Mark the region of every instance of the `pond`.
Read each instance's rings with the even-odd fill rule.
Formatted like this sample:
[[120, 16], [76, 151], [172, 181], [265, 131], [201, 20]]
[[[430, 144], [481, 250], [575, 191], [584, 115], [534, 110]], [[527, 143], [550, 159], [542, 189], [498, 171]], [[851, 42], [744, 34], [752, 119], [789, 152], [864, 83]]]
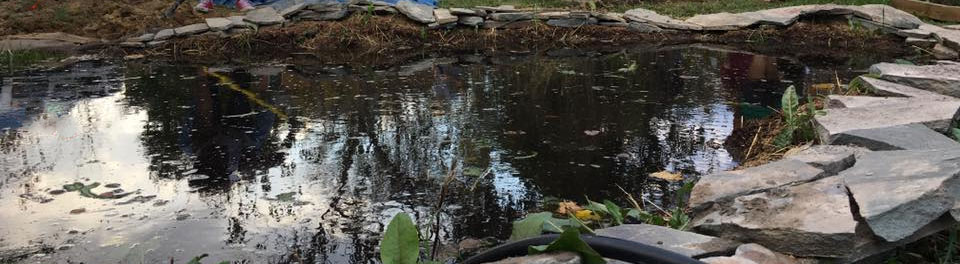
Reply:
[[[789, 85], [802, 87], [854, 76], [866, 66], [836, 65], [807, 66], [791, 58], [772, 57], [700, 46], [653, 48], [601, 53], [569, 50], [545, 54], [492, 57], [469, 55], [428, 59], [388, 69], [306, 65], [231, 66], [167, 65], [86, 61], [62, 70], [3, 78], [0, 111], [0, 251], [29, 248], [43, 249], [25, 259], [31, 262], [144, 263], [184, 263], [194, 256], [210, 254], [205, 261], [244, 260], [251, 262], [374, 263], [381, 232], [394, 213], [409, 212], [426, 231], [440, 202], [441, 236], [448, 245], [465, 238], [508, 237], [511, 222], [551, 199], [626, 201], [620, 188], [665, 206], [676, 202], [671, 193], [683, 183], [647, 178], [649, 173], [665, 170], [681, 172], [691, 181], [701, 174], [734, 168], [738, 164], [723, 143], [743, 118], [755, 118], [778, 107], [781, 93]], [[62, 190], [75, 181], [92, 188], [89, 192]], [[449, 177], [448, 190], [441, 198], [441, 188]]]

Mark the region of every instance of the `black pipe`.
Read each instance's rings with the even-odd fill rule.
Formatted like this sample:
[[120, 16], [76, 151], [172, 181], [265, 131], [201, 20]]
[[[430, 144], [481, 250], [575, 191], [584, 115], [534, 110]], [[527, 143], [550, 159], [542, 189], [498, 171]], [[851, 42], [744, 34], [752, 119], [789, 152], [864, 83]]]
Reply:
[[[590, 235], [581, 235], [582, 239], [592, 248], [605, 258], [613, 259], [638, 264], [704, 264], [704, 263], [689, 257], [653, 246], [616, 238]], [[478, 264], [497, 261], [507, 258], [527, 255], [528, 246], [545, 245], [557, 239], [560, 235], [552, 234], [517, 241], [502, 245], [482, 252], [460, 263], [463, 264]]]

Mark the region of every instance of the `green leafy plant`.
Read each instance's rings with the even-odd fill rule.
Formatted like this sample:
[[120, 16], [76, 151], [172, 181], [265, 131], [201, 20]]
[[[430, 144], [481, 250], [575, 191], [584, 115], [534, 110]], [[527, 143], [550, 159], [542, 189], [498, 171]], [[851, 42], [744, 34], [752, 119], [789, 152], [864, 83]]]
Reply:
[[538, 254], [559, 251], [565, 251], [579, 253], [582, 259], [582, 263], [589, 264], [605, 264], [606, 262], [604, 258], [597, 252], [589, 246], [586, 242], [581, 239], [579, 230], [574, 228], [563, 231], [559, 237], [548, 245], [532, 246], [528, 247], [528, 254]]
[[813, 121], [815, 116], [823, 112], [816, 109], [815, 103], [812, 97], [807, 97], [807, 103], [805, 108], [801, 109], [799, 102], [799, 97], [794, 86], [790, 86], [785, 91], [781, 99], [781, 115], [784, 122], [784, 126], [780, 132], [774, 139], [774, 145], [778, 148], [782, 149], [798, 141], [807, 141], [815, 139], [816, 135]]
[[383, 264], [416, 264], [419, 258], [420, 252], [418, 231], [416, 226], [408, 215], [404, 213], [399, 213], [391, 220], [381, 241], [380, 246], [380, 259]]

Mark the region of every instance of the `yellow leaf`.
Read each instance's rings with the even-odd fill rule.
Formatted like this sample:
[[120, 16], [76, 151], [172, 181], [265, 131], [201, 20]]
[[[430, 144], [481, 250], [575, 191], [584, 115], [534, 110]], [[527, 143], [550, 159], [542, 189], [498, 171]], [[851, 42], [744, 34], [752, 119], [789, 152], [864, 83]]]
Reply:
[[814, 84], [810, 86], [815, 90], [820, 91], [830, 91], [834, 89], [836, 87], [835, 84], [831, 83], [820, 83], [818, 84]]
[[575, 215], [578, 219], [585, 220], [599, 220], [602, 218], [601, 217], [590, 210], [580, 210], [575, 213]]
[[564, 201], [558, 203], [558, 207], [556, 211], [557, 214], [562, 215], [567, 215], [570, 213], [575, 213], [582, 210], [582, 208], [574, 202], [570, 201]]
[[683, 180], [683, 177], [681, 173], [672, 173], [668, 171], [659, 171], [661, 172], [652, 173], [648, 176], [661, 179], [669, 181], [679, 181]]

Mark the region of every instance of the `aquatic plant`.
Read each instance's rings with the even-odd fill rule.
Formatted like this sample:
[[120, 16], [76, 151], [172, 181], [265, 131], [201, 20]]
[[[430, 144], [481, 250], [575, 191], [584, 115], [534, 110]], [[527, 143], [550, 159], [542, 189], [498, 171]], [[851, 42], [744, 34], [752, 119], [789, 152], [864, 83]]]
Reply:
[[815, 127], [813, 122], [816, 115], [824, 113], [823, 111], [816, 109], [816, 105], [812, 97], [807, 96], [807, 102], [802, 109], [799, 103], [799, 97], [794, 86], [789, 86], [785, 91], [781, 99], [781, 116], [784, 123], [783, 127], [774, 140], [774, 146], [780, 149], [785, 148], [799, 141], [808, 141], [816, 139]]

